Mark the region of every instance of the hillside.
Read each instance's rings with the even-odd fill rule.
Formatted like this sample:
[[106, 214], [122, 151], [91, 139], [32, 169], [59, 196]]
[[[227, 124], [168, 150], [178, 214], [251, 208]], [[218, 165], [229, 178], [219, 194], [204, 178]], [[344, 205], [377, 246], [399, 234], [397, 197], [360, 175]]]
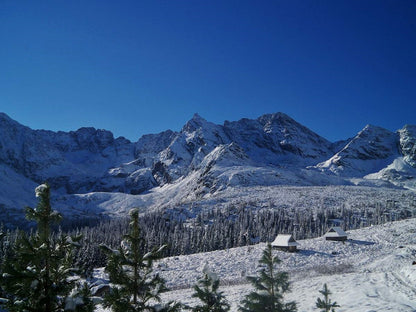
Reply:
[[[300, 251], [296, 253], [276, 252], [282, 261], [280, 269], [289, 272], [292, 291], [284, 299], [298, 302], [298, 311], [316, 311], [314, 304], [325, 282], [333, 294], [331, 298], [339, 303], [341, 307], [337, 311], [354, 311], [358, 312], [379, 311], [412, 312], [416, 310], [416, 266], [411, 264], [416, 258], [416, 219], [401, 221], [349, 231], [349, 239], [345, 244], [338, 242], [328, 242], [322, 238], [298, 240]], [[167, 281], [172, 290], [164, 295], [163, 300], [179, 300], [190, 305], [196, 301], [190, 297], [193, 291], [190, 286], [194, 284], [201, 275], [201, 269], [207, 263], [219, 276], [223, 284], [221, 289], [232, 304], [232, 311], [237, 311], [237, 307], [243, 296], [251, 290], [251, 286], [246, 283], [245, 276], [255, 275], [265, 242], [257, 245], [191, 255], [166, 258], [157, 263], [158, 270]], [[100, 268], [95, 271], [96, 277], [105, 279]]]

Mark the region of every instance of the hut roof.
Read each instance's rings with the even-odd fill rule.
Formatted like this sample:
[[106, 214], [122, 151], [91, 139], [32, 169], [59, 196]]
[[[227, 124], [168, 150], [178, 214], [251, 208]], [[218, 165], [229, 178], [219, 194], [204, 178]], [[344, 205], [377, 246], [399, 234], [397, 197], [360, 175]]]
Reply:
[[298, 244], [294, 239], [292, 235], [288, 234], [279, 234], [271, 244], [272, 246], [281, 247], [298, 246]]
[[325, 237], [347, 237], [347, 233], [344, 231], [339, 227], [331, 227], [325, 235]]

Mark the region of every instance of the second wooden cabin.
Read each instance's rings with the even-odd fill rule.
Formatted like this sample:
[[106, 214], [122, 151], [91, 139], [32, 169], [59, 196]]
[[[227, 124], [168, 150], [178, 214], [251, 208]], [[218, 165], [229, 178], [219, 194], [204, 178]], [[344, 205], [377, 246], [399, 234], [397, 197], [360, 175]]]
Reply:
[[337, 241], [343, 241], [347, 240], [347, 233], [344, 231], [339, 227], [331, 227], [325, 235], [326, 240]]

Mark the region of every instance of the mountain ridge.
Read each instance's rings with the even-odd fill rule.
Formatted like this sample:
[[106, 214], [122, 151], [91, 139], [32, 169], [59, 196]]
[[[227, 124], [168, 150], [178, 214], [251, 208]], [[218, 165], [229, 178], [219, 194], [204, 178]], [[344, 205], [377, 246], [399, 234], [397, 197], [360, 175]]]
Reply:
[[[231, 187], [292, 185], [296, 186], [351, 185], [389, 186], [416, 190], [416, 126], [407, 125], [395, 132], [376, 126], [367, 125], [355, 136], [344, 141], [330, 142], [283, 113], [266, 114], [254, 119], [243, 118], [237, 121], [226, 121], [221, 125], [209, 122], [196, 113], [178, 132], [168, 130], [155, 134], [145, 134], [134, 143], [122, 137], [115, 138], [110, 131], [86, 127], [70, 132], [42, 130], [33, 130], [13, 120], [4, 113], [0, 113], [0, 169], [1, 181], [8, 181], [7, 176], [17, 176], [14, 180], [33, 185], [48, 181], [59, 196], [94, 193], [111, 193], [139, 196], [157, 192], [161, 189], [170, 190], [176, 189], [184, 200], [196, 200], [222, 192]], [[9, 208], [11, 202], [6, 193], [0, 196], [0, 203]], [[12, 187], [0, 182], [0, 188]]]

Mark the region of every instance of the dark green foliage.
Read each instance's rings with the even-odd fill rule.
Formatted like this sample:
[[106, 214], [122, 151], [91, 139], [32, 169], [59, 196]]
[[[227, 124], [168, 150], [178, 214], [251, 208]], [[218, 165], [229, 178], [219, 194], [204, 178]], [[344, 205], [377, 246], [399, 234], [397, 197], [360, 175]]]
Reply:
[[72, 267], [73, 261], [73, 250], [80, 238], [61, 235], [54, 241], [51, 237], [51, 225], [61, 220], [60, 214], [52, 210], [50, 204], [50, 190], [49, 185], [43, 184], [36, 188], [36, 194], [39, 198], [39, 202], [36, 208], [26, 208], [26, 218], [37, 223], [37, 231], [29, 237], [26, 233], [21, 232], [7, 257], [3, 260], [1, 285], [4, 293], [4, 306], [9, 311], [40, 311], [45, 312], [64, 311], [67, 297], [76, 286], [77, 280], [73, 278], [69, 279], [77, 271]]
[[263, 266], [258, 276], [250, 277], [246, 277], [256, 290], [248, 294], [242, 302], [244, 306], [240, 306], [239, 310], [245, 312], [253, 312], [257, 311], [270, 312], [288, 312], [297, 311], [296, 304], [295, 302], [283, 303], [283, 294], [289, 290], [289, 278], [287, 272], [278, 272], [275, 266], [281, 262], [277, 256], [273, 256], [272, 248], [269, 242], [263, 253], [262, 257], [258, 263]]
[[68, 311], [83, 312], [93, 312], [95, 309], [95, 305], [91, 298], [92, 296], [89, 288], [86, 282], [85, 283], [78, 285], [78, 287], [74, 289], [66, 300], [65, 311], [70, 310]]
[[125, 235], [120, 248], [117, 250], [113, 250], [105, 246], [101, 246], [109, 255], [106, 271], [109, 275], [110, 282], [115, 285], [108, 294], [104, 297], [104, 307], [110, 307], [114, 312], [153, 311], [157, 305], [159, 309], [164, 308], [154, 302], [160, 302], [160, 294], [167, 290], [164, 280], [158, 274], [154, 274], [152, 269], [153, 261], [160, 258], [164, 246], [158, 249], [154, 249], [150, 252], [143, 254], [140, 249], [142, 243], [142, 238], [140, 234], [138, 210], [134, 209], [130, 212], [131, 220], [129, 227], [129, 232]]
[[317, 298], [316, 305], [317, 308], [322, 309], [319, 311], [324, 312], [331, 312], [329, 311], [335, 312], [335, 308], [337, 307], [341, 307], [335, 302], [331, 302], [331, 299], [328, 297], [332, 294], [331, 293], [328, 288], [326, 283], [325, 283], [322, 290], [318, 291], [324, 296], [323, 301], [321, 298]]
[[192, 308], [192, 311], [199, 312], [225, 312], [230, 310], [230, 306], [223, 295], [223, 293], [218, 291], [220, 281], [216, 275], [210, 271], [207, 265], [203, 268], [203, 276], [194, 287], [195, 292], [191, 297], [199, 298], [203, 305], [199, 305]]

